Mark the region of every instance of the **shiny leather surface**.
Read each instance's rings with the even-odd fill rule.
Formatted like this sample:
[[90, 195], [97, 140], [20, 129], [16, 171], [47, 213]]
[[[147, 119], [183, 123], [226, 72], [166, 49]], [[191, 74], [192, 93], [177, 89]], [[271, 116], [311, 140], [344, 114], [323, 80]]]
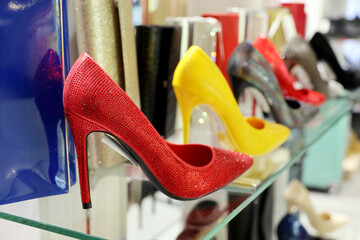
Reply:
[[283, 60], [273, 44], [266, 36], [260, 35], [256, 39], [252, 44], [269, 63], [274, 73], [278, 80], [281, 89], [285, 97], [291, 97], [304, 102], [318, 106], [324, 103], [326, 99], [322, 93], [314, 91], [310, 89], [306, 88], [300, 88], [302, 89], [295, 88], [296, 79], [291, 76], [284, 61]]
[[[0, 16], [1, 20], [0, 29], [1, 42], [0, 47], [0, 180], [0, 204], [7, 203], [67, 192], [69, 187], [68, 177], [70, 173], [71, 185], [75, 182], [74, 144], [70, 141], [69, 153], [69, 174], [67, 170], [66, 137], [64, 111], [62, 103], [63, 73], [66, 73], [68, 60], [67, 47], [66, 11], [64, 11], [64, 50], [62, 47], [60, 21], [60, 1], [56, 0], [51, 1], [45, 0], [16, 2], [8, 0], [0, 2]], [[65, 0], [62, 4], [62, 9], [66, 10]]]
[[249, 43], [247, 42], [241, 44], [235, 49], [230, 58], [228, 66], [228, 73], [232, 80], [235, 96], [238, 98], [240, 94], [241, 82], [243, 81], [247, 81], [262, 92], [267, 100], [276, 121], [289, 127], [297, 127], [302, 126], [311, 119], [318, 113], [318, 108], [309, 104], [288, 99], [288, 103], [284, 98], [277, 80], [270, 66], [258, 51]]
[[136, 27], [136, 42], [139, 76], [139, 81], [141, 100], [141, 110], [154, 126], [160, 135], [166, 138], [170, 136], [174, 131], [175, 121], [176, 97], [172, 85], [172, 77], [176, 66], [179, 60], [181, 28], [173, 26], [141, 25]]
[[278, 226], [277, 232], [278, 238], [280, 240], [312, 240], [315, 238], [312, 238], [301, 224], [297, 216], [293, 214], [286, 214], [282, 220], [280, 222]]
[[326, 37], [322, 33], [316, 32], [310, 41], [310, 44], [316, 54], [318, 59], [326, 62], [330, 66], [337, 77], [337, 81], [343, 85], [345, 89], [349, 89], [349, 90], [358, 88], [360, 85], [360, 74], [351, 70], [344, 70], [340, 65], [334, 52], [329, 42]]
[[296, 63], [302, 66], [308, 74], [314, 86], [314, 89], [324, 94], [327, 98], [332, 97], [336, 97], [336, 92], [335, 94], [321, 77], [319, 72], [317, 68], [317, 60], [316, 56], [314, 52], [308, 43], [301, 36], [297, 35], [291, 39], [289, 43], [286, 44], [283, 50], [283, 54], [287, 63], [292, 62]]

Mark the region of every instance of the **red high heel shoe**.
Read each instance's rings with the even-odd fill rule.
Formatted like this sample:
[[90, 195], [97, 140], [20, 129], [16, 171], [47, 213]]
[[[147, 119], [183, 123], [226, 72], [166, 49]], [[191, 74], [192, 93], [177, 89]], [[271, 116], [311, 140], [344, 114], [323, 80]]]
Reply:
[[295, 80], [290, 74], [283, 59], [280, 56], [275, 47], [268, 38], [263, 35], [259, 35], [252, 44], [263, 56], [267, 60], [271, 66], [278, 80], [281, 89], [285, 97], [292, 97], [298, 100], [318, 106], [322, 104], [327, 98], [321, 93], [305, 88], [300, 89], [298, 90], [294, 88], [294, 84]]
[[170, 197], [181, 200], [198, 198], [214, 191], [224, 186], [240, 175], [252, 165], [253, 159], [248, 155], [198, 144], [178, 145], [169, 143], [159, 135], [145, 116], [120, 87], [116, 85], [100, 66], [87, 54], [83, 53], [73, 66], [65, 82], [63, 100], [66, 113], [73, 135], [77, 152], [81, 193], [83, 208], [91, 208], [88, 178], [86, 143], [87, 135], [92, 132], [104, 132], [114, 136], [134, 163], [139, 165], [150, 180], [157, 188]]

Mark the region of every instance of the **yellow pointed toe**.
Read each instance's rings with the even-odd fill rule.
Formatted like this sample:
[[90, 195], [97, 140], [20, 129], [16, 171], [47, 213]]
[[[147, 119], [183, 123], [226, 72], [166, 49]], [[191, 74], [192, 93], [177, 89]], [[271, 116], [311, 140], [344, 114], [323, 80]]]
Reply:
[[245, 131], [235, 133], [241, 135], [237, 137], [238, 141], [242, 141], [242, 148], [246, 149], [251, 155], [256, 156], [264, 154], [275, 149], [287, 140], [290, 134], [290, 130], [283, 125], [271, 122], [267, 122], [261, 119], [253, 117], [246, 117], [245, 119], [249, 125], [243, 127]]
[[214, 110], [226, 127], [226, 136], [235, 150], [249, 155], [256, 156], [264, 154], [276, 148], [286, 141], [290, 134], [290, 130], [286, 127], [280, 124], [272, 123], [253, 117], [244, 118], [241, 113], [231, 90], [226, 80], [216, 65], [211, 60], [202, 49], [196, 46], [192, 46], [180, 61], [174, 73], [173, 81], [173, 85], [182, 115], [183, 119], [184, 143], [189, 143], [189, 128], [191, 113], [194, 107], [201, 104], [207, 104]]

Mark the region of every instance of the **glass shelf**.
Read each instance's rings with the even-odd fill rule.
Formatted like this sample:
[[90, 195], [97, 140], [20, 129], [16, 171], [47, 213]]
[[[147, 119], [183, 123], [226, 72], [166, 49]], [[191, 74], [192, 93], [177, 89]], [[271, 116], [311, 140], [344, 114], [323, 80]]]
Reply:
[[[91, 210], [82, 210], [78, 183], [72, 188], [68, 194], [53, 196], [0, 206], [0, 218], [39, 229], [42, 239], [67, 239], [71, 238], [84, 239], [175, 239], [181, 234], [202, 239], [210, 239], [215, 236], [226, 236], [228, 223], [277, 179], [280, 174], [289, 168], [303, 156], [310, 147], [345, 115], [350, 113], [354, 104], [346, 98], [328, 100], [321, 108], [319, 114], [302, 129], [292, 129], [291, 139], [281, 147], [281, 152], [272, 153], [273, 160], [266, 163], [265, 168], [271, 163], [273, 171], [259, 177], [259, 171], [241, 177], [226, 187], [201, 199], [190, 201], [178, 201], [170, 199], [155, 189], [146, 179], [139, 169], [120, 158], [112, 159], [111, 163], [106, 163], [103, 159], [97, 160], [90, 171], [90, 182], [93, 205]], [[255, 159], [258, 169], [264, 168], [264, 161], [270, 160]], [[274, 156], [281, 156], [288, 159], [280, 161], [274, 161]], [[229, 193], [238, 195], [229, 199]], [[29, 209], [35, 209], [33, 213], [29, 213]], [[175, 136], [174, 141], [180, 138]], [[271, 155], [267, 156], [271, 160]], [[58, 233], [51, 234], [47, 232]]]
[[[298, 142], [295, 141], [295, 145], [290, 145], [291, 155], [290, 160], [264, 181], [260, 185], [252, 194], [249, 194], [247, 198], [222, 221], [211, 230], [203, 239], [210, 239], [222, 228], [232, 219], [238, 214], [250, 203], [263, 192], [266, 188], [270, 186], [282, 172], [289, 168], [302, 157], [311, 146], [318, 140], [346, 114], [350, 113], [352, 108], [352, 104], [349, 100], [342, 98], [344, 99], [333, 99], [329, 100], [322, 106], [318, 115], [304, 127], [305, 141], [303, 147], [299, 149], [295, 146]], [[236, 190], [236, 188], [231, 188], [231, 190]]]

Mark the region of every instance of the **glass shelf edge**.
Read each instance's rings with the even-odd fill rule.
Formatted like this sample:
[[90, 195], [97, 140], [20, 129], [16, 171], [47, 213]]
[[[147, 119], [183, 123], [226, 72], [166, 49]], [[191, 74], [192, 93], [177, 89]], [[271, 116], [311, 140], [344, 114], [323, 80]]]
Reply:
[[65, 236], [77, 239], [86, 240], [107, 240], [104, 238], [98, 237], [79, 232], [72, 230], [53, 225], [49, 224], [45, 224], [41, 222], [30, 219], [9, 214], [2, 212], [0, 212], [0, 219], [2, 219], [14, 222], [32, 227], [51, 232]]

